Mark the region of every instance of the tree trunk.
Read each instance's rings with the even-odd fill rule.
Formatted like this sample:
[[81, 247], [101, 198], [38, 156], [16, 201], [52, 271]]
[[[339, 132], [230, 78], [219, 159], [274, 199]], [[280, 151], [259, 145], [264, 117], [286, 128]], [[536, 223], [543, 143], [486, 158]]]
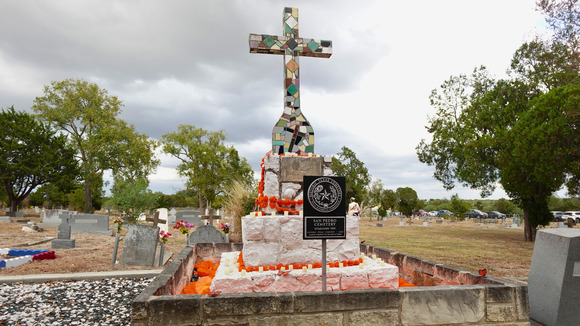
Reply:
[[524, 240], [527, 241], [531, 241], [531, 242], [535, 241], [536, 229], [531, 225], [529, 217], [529, 210], [524, 208]]
[[93, 211], [93, 206], [91, 192], [90, 186], [91, 186], [89, 182], [85, 181], [85, 200], [86, 202], [85, 213], [91, 214]]
[[207, 207], [208, 209], [207, 200], [200, 194], [198, 195], [199, 199], [200, 215], [207, 215], [206, 212]]

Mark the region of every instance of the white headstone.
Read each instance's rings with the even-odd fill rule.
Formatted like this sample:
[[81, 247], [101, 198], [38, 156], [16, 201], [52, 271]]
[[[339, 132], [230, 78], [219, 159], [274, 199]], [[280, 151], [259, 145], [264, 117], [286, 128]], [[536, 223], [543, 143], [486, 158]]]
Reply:
[[160, 208], [156, 210], [159, 214], [159, 219], [165, 220], [167, 222], [163, 223], [159, 223], [158, 225], [160, 229], [161, 230], [167, 232], [169, 231], [169, 227], [168, 210], [167, 208]]

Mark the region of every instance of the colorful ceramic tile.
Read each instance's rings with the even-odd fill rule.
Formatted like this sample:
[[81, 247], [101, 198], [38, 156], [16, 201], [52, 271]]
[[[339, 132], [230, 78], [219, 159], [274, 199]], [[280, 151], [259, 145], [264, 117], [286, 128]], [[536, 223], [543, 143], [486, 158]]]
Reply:
[[250, 53], [259, 53], [284, 55], [284, 110], [282, 115], [272, 131], [272, 152], [280, 154], [287, 153], [314, 153], [314, 132], [312, 127], [301, 111], [300, 106], [299, 56], [303, 56], [329, 58], [332, 54], [332, 41], [299, 37], [299, 28], [298, 9], [286, 7], [283, 12], [282, 26], [284, 36], [279, 36], [260, 34], [249, 34]]

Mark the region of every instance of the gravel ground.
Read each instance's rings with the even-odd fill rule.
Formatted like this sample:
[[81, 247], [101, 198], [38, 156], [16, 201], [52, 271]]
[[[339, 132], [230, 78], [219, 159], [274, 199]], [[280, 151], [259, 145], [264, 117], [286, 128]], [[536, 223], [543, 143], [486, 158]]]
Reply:
[[129, 325], [131, 320], [131, 302], [153, 279], [105, 279], [98, 281], [52, 281], [35, 284], [0, 284], [0, 325], [39, 325]]

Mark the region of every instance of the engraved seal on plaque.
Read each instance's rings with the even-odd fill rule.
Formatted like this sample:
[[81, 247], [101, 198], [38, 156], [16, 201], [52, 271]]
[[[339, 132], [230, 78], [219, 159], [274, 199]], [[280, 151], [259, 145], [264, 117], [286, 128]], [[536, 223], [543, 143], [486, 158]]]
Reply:
[[313, 208], [317, 211], [323, 213], [328, 213], [334, 211], [339, 206], [342, 201], [342, 190], [338, 182], [331, 178], [325, 177], [321, 177], [312, 182], [309, 187], [307, 193], [308, 198]]

